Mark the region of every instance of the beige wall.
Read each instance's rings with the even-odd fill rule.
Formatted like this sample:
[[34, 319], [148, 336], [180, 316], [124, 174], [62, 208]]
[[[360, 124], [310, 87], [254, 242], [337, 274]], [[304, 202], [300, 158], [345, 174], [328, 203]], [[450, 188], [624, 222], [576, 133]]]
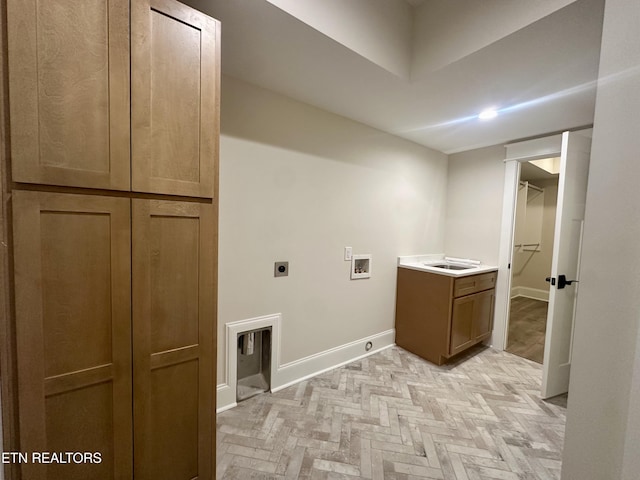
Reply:
[[[285, 363], [393, 328], [395, 303], [396, 256], [443, 251], [447, 157], [443, 154], [228, 77], [223, 77], [220, 197], [219, 308], [219, 338], [218, 383], [224, 382], [225, 355], [224, 334], [225, 323], [278, 312], [283, 314], [281, 363]], [[373, 254], [372, 279], [349, 280], [350, 264], [342, 259], [344, 246], [352, 246], [354, 253]], [[290, 261], [290, 276], [285, 278], [273, 278], [273, 261]]]
[[575, 1], [576, 0], [547, 0], [543, 2], [506, 2], [502, 0], [462, 1], [452, 2], [448, 0], [430, 0], [417, 7], [414, 28], [413, 67], [412, 74], [414, 78], [425, 77], [434, 71], [473, 53], [486, 46]]
[[568, 480], [636, 480], [640, 471], [640, 353], [639, 349], [640, 295], [640, 197], [637, 192], [640, 175], [640, 51], [640, 3], [636, 0], [606, 0], [599, 76], [581, 263], [581, 279], [577, 306], [562, 477]]
[[445, 251], [448, 255], [481, 260], [485, 263], [494, 265], [498, 264], [505, 165], [505, 148], [500, 145], [449, 155], [449, 164], [445, 236]]
[[308, 0], [266, 0], [336, 41], [392, 73], [405, 78], [409, 76], [411, 66], [412, 36], [413, 19], [411, 5], [402, 1], [372, 0]]
[[557, 179], [531, 181], [534, 185], [544, 188], [544, 201], [542, 221], [542, 229], [540, 251], [530, 251], [515, 249], [513, 257], [512, 272], [512, 287], [525, 287], [548, 292], [550, 286], [544, 279], [550, 276], [553, 246], [558, 186]]

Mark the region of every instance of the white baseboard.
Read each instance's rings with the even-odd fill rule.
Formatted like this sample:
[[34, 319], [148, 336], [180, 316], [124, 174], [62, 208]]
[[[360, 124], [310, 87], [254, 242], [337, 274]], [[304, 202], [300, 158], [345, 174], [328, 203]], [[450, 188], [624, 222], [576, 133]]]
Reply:
[[216, 413], [220, 413], [224, 411], [234, 407], [237, 405], [235, 391], [227, 384], [221, 384], [217, 386], [217, 395], [216, 402], [217, 406]]
[[[373, 354], [395, 345], [395, 329], [386, 331], [326, 350], [276, 367], [272, 372], [271, 391], [276, 392], [294, 384], [346, 364]], [[230, 385], [225, 383], [217, 386], [217, 413], [227, 410], [236, 406], [236, 390]], [[364, 350], [367, 342], [372, 342], [372, 348], [368, 351]], [[279, 346], [279, 341], [274, 337], [271, 344]]]
[[[395, 328], [387, 331], [348, 343], [283, 365], [278, 368], [276, 375], [272, 377], [272, 391], [275, 392], [291, 385], [372, 354], [393, 346], [395, 341]], [[372, 342], [371, 350], [365, 351], [366, 342]]]
[[549, 301], [549, 291], [547, 290], [538, 289], [527, 287], [520, 286], [516, 287], [512, 287], [511, 292], [511, 298], [520, 297], [524, 297], [544, 301]]

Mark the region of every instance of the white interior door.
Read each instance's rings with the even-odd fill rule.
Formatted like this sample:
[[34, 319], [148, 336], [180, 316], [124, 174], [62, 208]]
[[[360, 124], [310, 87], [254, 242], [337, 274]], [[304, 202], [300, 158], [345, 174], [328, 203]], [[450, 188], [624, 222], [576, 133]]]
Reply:
[[584, 219], [591, 139], [578, 132], [565, 132], [562, 137], [561, 163], [560, 167], [556, 218], [551, 275], [551, 284], [549, 300], [543, 369], [542, 398], [548, 398], [568, 392], [575, 308], [578, 291], [580, 249]]

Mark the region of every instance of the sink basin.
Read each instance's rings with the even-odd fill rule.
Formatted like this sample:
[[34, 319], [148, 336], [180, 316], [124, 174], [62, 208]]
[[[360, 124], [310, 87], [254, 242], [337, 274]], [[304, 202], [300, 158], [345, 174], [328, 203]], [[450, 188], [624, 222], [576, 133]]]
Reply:
[[474, 266], [467, 266], [451, 264], [430, 264], [426, 263], [423, 265], [430, 267], [445, 269], [450, 270], [464, 270], [474, 268]]

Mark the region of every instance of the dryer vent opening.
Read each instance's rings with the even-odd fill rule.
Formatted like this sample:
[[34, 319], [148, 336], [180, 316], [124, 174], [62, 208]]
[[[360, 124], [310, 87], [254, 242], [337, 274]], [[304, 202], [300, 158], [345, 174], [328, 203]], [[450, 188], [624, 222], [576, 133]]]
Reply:
[[239, 333], [237, 337], [237, 378], [236, 401], [240, 402], [259, 394], [270, 391], [271, 377], [271, 327]]

